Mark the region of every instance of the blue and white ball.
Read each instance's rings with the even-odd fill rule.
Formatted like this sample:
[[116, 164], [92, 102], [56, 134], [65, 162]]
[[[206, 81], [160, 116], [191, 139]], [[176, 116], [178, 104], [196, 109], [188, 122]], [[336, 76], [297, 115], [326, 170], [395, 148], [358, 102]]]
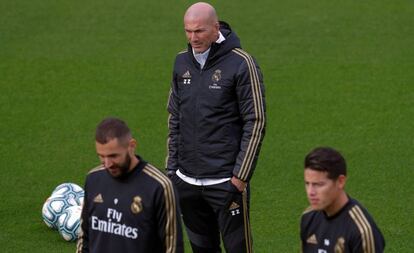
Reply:
[[55, 229], [57, 229], [57, 221], [59, 217], [68, 207], [76, 205], [76, 202], [72, 199], [70, 199], [66, 196], [58, 194], [55, 194], [48, 198], [44, 203], [42, 209], [42, 214], [43, 220], [48, 227]]
[[78, 237], [80, 233], [81, 229], [80, 227], [80, 223], [82, 208], [81, 206], [71, 206], [66, 209], [59, 217], [57, 223], [59, 232], [63, 239], [67, 241], [75, 241]]
[[76, 184], [72, 183], [64, 183], [57, 186], [52, 193], [52, 197], [54, 195], [62, 195], [67, 196], [67, 198], [71, 201], [75, 201], [77, 206], [78, 205], [83, 206], [84, 196], [84, 192], [83, 188]]

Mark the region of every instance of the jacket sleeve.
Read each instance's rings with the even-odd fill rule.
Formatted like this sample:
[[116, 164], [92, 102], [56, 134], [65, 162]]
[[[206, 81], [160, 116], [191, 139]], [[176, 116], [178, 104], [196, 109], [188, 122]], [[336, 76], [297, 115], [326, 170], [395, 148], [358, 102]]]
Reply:
[[244, 58], [244, 60], [239, 69], [236, 82], [236, 90], [240, 113], [243, 125], [242, 130], [242, 137], [240, 147], [235, 166], [232, 174], [243, 181], [248, 182], [251, 178], [255, 168], [265, 131], [265, 101], [264, 88], [262, 74], [259, 67], [250, 55], [241, 50], [236, 50], [237, 53]]
[[162, 190], [158, 191], [155, 199], [159, 200], [154, 202], [158, 205], [155, 207], [156, 213], [156, 219], [158, 223], [158, 235], [161, 241], [164, 245], [165, 253], [183, 253], [184, 251], [181, 222], [180, 210], [179, 210], [177, 194], [176, 193], [172, 183], [169, 179], [164, 176], [165, 178], [161, 180]]
[[166, 166], [167, 170], [177, 171], [178, 167], [177, 168], [178, 160], [178, 147], [179, 125], [179, 106], [178, 93], [176, 80], [176, 76], [177, 75], [173, 74], [173, 79], [171, 83], [171, 87], [170, 89], [168, 102], [167, 109], [169, 113], [168, 120], [168, 131], [169, 129], [167, 143], [168, 151], [166, 161]]
[[87, 188], [87, 183], [85, 183], [85, 187], [84, 202], [82, 209], [81, 218], [81, 229], [80, 234], [78, 238], [77, 245], [76, 253], [88, 253], [89, 251], [89, 236], [88, 231], [89, 225], [88, 212], [87, 193], [88, 195]]
[[350, 252], [360, 252], [373, 253], [375, 252], [380, 253], [384, 252], [385, 245], [385, 241], [382, 234], [372, 218], [365, 209], [363, 209], [359, 206], [354, 206], [349, 212], [350, 215], [355, 222], [351, 236], [348, 243], [350, 248]]
[[379, 232], [375, 230], [370, 234], [366, 232], [362, 231], [359, 233], [354, 233], [354, 235], [351, 239], [350, 245], [351, 251], [349, 252], [364, 252], [371, 253], [378, 252], [380, 253], [384, 252], [385, 244], [384, 240], [381, 234], [377, 233]]

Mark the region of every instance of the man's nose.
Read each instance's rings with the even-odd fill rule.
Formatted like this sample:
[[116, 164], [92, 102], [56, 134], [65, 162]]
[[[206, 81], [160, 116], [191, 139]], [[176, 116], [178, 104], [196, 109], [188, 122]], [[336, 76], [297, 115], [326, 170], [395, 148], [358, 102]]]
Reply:
[[314, 187], [311, 185], [310, 184], [307, 188], [307, 192], [309, 196], [314, 196], [316, 192]]
[[190, 35], [190, 41], [192, 41], [197, 40], [197, 36], [195, 32], [191, 32]]
[[109, 158], [104, 158], [103, 163], [106, 168], [110, 168], [111, 167], [113, 163], [111, 159]]

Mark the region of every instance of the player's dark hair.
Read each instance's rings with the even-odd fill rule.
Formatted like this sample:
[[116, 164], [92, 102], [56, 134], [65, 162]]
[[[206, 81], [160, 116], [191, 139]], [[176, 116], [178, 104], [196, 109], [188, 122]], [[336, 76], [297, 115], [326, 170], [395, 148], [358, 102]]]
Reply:
[[328, 174], [328, 178], [335, 180], [341, 175], [346, 175], [347, 171], [346, 170], [346, 163], [344, 158], [339, 152], [332, 148], [328, 147], [318, 147], [314, 149], [305, 157], [304, 166], [305, 169], [310, 169], [320, 171], [326, 171]]
[[105, 119], [99, 123], [96, 129], [96, 133], [95, 138], [96, 141], [101, 144], [105, 144], [114, 139], [118, 139], [120, 143], [123, 143], [131, 138], [131, 132], [129, 128], [125, 122], [117, 118], [113, 118], [111, 117]]

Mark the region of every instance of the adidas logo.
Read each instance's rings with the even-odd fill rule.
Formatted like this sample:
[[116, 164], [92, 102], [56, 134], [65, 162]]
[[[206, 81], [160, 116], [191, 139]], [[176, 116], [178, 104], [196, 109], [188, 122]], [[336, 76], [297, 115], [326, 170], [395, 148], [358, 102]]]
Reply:
[[94, 198], [93, 202], [98, 203], [103, 203], [104, 202], [101, 194], [99, 194]]
[[229, 208], [229, 210], [231, 210], [236, 209], [240, 207], [237, 203], [233, 202], [232, 203]]
[[191, 75], [188, 69], [182, 76], [182, 78], [188, 79], [186, 78], [191, 78]]
[[317, 239], [315, 234], [312, 235], [308, 238], [306, 242], [310, 244], [318, 244]]

